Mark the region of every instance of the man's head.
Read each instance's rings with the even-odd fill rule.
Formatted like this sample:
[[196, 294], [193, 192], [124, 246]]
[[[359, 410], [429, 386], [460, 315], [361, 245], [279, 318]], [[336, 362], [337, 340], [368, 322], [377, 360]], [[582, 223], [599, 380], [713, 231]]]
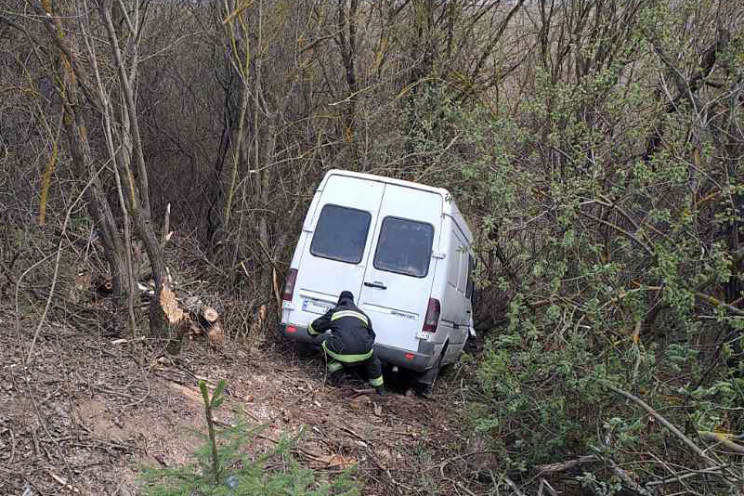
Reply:
[[347, 300], [353, 302], [354, 298], [353, 294], [349, 291], [346, 290], [341, 292], [338, 302], [340, 303], [345, 300]]

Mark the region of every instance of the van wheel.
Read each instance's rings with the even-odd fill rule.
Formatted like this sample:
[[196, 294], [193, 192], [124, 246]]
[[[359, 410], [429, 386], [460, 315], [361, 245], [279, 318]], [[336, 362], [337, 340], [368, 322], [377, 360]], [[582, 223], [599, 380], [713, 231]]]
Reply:
[[444, 353], [439, 355], [439, 356], [434, 366], [422, 374], [416, 385], [416, 392], [421, 395], [428, 398], [432, 395], [433, 389], [441, 370]]
[[315, 355], [315, 351], [310, 344], [302, 342], [294, 342], [294, 346], [295, 350], [300, 358], [307, 358], [311, 356]]

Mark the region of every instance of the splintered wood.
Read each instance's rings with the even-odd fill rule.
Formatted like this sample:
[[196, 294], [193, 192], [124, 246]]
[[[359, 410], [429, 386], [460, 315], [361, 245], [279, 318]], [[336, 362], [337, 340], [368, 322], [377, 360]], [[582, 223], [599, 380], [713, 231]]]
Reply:
[[159, 301], [162, 310], [170, 326], [181, 324], [185, 317], [187, 317], [179, 305], [176, 296], [168, 286], [164, 285], [160, 292]]
[[162, 337], [170, 339], [168, 351], [173, 354], [178, 354], [184, 337], [188, 336], [192, 338], [206, 334], [209, 345], [214, 349], [220, 349], [224, 347], [225, 334], [220, 322], [220, 316], [217, 310], [206, 304], [200, 299], [194, 296], [183, 299], [179, 299], [168, 284], [164, 284], [157, 293], [157, 297], [151, 308], [151, 315], [155, 316], [156, 321], [163, 324], [157, 327], [163, 329]]
[[157, 304], [152, 307], [152, 315], [155, 316], [155, 320], [162, 323], [158, 326], [164, 329], [164, 335], [169, 341], [166, 349], [171, 354], [180, 354], [182, 341], [192, 323], [190, 317], [182, 309], [174, 293], [166, 283], [159, 289], [157, 300]]

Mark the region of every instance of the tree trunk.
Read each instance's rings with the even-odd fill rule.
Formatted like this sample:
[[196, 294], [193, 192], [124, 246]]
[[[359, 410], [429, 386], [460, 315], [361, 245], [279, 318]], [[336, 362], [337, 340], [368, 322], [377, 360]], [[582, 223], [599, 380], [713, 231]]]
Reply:
[[[139, 237], [142, 241], [149, 259], [156, 288], [155, 294], [156, 298], [152, 301], [150, 312], [150, 334], [162, 338], [180, 338], [180, 331], [175, 332], [179, 336], [174, 336], [174, 326], [179, 323], [171, 314], [166, 305], [171, 293], [163, 251], [152, 223], [150, 206], [148, 181], [137, 117], [136, 108], [131, 80], [136, 79], [136, 50], [133, 50], [132, 73], [128, 76], [123, 61], [123, 56], [111, 15], [111, 6], [101, 3], [98, 9], [107, 32], [111, 51], [116, 64], [117, 73], [122, 94], [122, 122], [125, 134], [123, 141], [132, 152], [120, 161], [125, 168], [123, 178], [128, 192], [129, 210]], [[136, 183], [130, 165], [132, 157], [136, 165], [138, 175]]]
[[356, 74], [356, 55], [357, 47], [356, 21], [359, 0], [350, 0], [348, 14], [346, 10], [346, 0], [339, 0], [338, 9], [338, 41], [340, 48], [342, 61], [344, 66], [349, 95], [343, 109], [342, 126], [344, 140], [350, 145], [352, 162], [355, 168], [359, 168], [359, 158], [356, 144], [357, 124], [357, 96], [359, 89]]
[[[65, 133], [67, 137], [71, 156], [78, 176], [82, 178], [89, 177], [93, 178], [90, 186], [84, 195], [88, 209], [96, 229], [100, 233], [104, 247], [104, 255], [108, 263], [111, 274], [112, 290], [116, 298], [122, 301], [132, 289], [126, 277], [127, 269], [124, 246], [120, 237], [112, 209], [104, 192], [102, 184], [93, 161], [90, 145], [86, 131], [87, 127], [83, 116], [72, 109], [78, 107], [66, 100], [63, 105], [65, 113], [64, 121]], [[70, 85], [66, 85], [62, 98], [75, 98], [75, 90]]]
[[[82, 89], [90, 97], [90, 91], [86, 92], [84, 85], [86, 78], [69, 43], [58, 17], [54, 16], [49, 1], [41, 4], [33, 3], [32, 7], [42, 17], [47, 34], [57, 49], [57, 67], [55, 76], [59, 83], [55, 88], [63, 106], [63, 123], [76, 176], [92, 182], [84, 195], [87, 207], [96, 229], [100, 233], [104, 247], [104, 255], [110, 268], [113, 294], [120, 299], [133, 290], [126, 277], [127, 267], [122, 242], [111, 207], [106, 197], [99, 173], [94, 164], [78, 89]], [[94, 104], [97, 103], [94, 98], [90, 98]]]

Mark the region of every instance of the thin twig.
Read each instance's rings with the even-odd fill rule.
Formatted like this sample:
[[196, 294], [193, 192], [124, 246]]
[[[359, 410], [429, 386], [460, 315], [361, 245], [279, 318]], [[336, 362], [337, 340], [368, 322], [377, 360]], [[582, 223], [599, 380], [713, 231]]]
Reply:
[[546, 475], [566, 471], [577, 466], [584, 464], [598, 462], [599, 458], [594, 455], [588, 455], [564, 462], [542, 465], [537, 466], [538, 475]]
[[[69, 464], [57, 439], [54, 438], [49, 431], [45, 419], [41, 413], [35, 400], [32, 390], [31, 384], [27, 376], [23, 377], [26, 387], [27, 395], [33, 407], [42, 428], [48, 437], [50, 439], [57, 449], [58, 453], [64, 464], [70, 477], [72, 478], [74, 473]], [[49, 456], [48, 452], [46, 456]]]
[[11, 440], [11, 450], [9, 459], [6, 462], [8, 466], [12, 465], [13, 462], [15, 457], [16, 451], [16, 446], [14, 434], [12, 428], [8, 428], [8, 430]]
[[682, 475], [676, 474], [674, 476], [659, 480], [649, 482], [645, 484], [648, 487], [652, 487], [672, 483], [681, 483], [682, 480], [692, 478], [698, 475], [719, 475], [721, 470], [729, 467], [729, 465], [721, 465], [702, 470], [694, 470]]
[[22, 281], [25, 276], [35, 268], [50, 258], [55, 254], [51, 253], [42, 259], [35, 263], [23, 272], [16, 282], [15, 293], [15, 303], [16, 331], [18, 334], [20, 340], [20, 317], [19, 298], [20, 286]]
[[705, 452], [675, 426], [645, 402], [636, 396], [615, 386], [607, 380], [600, 379], [599, 382], [609, 389], [636, 403], [644, 409], [679, 438], [699, 456], [709, 462], [716, 463]]
[[108, 164], [110, 160], [105, 162], [102, 166], [90, 179], [74, 201], [67, 210], [63, 224], [57, 251], [51, 288], [47, 299], [44, 311], [38, 324], [31, 342], [25, 364], [27, 367], [30, 363], [35, 345], [49, 310], [58, 279], [60, 262], [62, 253], [62, 246], [65, 232], [75, 205], [80, 201], [87, 190], [96, 179], [100, 173]]
[[623, 483], [627, 487], [631, 490], [643, 496], [650, 496], [653, 494], [652, 490], [646, 489], [632, 479], [628, 473], [618, 465], [615, 461], [610, 458], [605, 458], [605, 459], [612, 469], [615, 474]]
[[526, 496], [525, 494], [508, 476], [504, 475], [503, 479], [506, 483], [512, 490], [517, 496]]

